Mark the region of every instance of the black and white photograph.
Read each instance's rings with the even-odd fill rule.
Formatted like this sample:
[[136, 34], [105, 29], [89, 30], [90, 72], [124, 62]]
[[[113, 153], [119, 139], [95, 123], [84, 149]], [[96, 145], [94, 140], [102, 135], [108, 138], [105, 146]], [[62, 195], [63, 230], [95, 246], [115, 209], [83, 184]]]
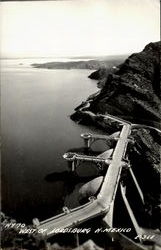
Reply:
[[1, 250], [161, 250], [161, 193], [160, 178], [161, 126], [160, 55], [161, 51], [160, 32], [160, 0], [18, 0], [0, 0], [0, 104], [1, 115], [0, 119], [1, 145]]

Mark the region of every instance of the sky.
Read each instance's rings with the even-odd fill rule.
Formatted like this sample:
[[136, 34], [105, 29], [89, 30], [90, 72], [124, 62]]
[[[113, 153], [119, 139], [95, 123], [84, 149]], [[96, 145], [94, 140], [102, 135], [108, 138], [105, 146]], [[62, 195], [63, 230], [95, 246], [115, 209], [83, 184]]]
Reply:
[[89, 56], [108, 55], [127, 54], [140, 51], [144, 48], [147, 43], [160, 40], [160, 11], [159, 0], [72, 0], [62, 1], [39, 1], [31, 2], [27, 1], [23, 2], [1, 2], [0, 16], [0, 32], [1, 36], [0, 51], [1, 57], [55, 57], [78, 56]]

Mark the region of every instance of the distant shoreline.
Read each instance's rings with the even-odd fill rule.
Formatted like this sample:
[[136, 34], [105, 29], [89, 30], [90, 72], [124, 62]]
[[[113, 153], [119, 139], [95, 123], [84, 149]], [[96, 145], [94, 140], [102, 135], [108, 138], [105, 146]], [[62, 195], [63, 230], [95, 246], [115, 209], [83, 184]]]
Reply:
[[31, 64], [32, 67], [37, 68], [54, 69], [83, 69], [96, 70], [100, 68], [111, 68], [114, 66], [116, 66], [123, 62], [123, 60], [126, 58], [122, 57], [120, 58], [115, 58], [107, 60], [100, 60], [102, 59], [94, 60], [88, 60], [72, 61], [57, 61], [41, 63], [35, 63]]

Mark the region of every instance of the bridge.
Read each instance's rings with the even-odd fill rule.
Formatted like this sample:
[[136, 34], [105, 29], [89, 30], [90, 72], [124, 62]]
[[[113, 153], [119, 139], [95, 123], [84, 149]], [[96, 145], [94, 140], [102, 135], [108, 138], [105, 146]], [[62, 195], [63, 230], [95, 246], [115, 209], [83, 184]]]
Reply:
[[[72, 163], [72, 171], [74, 171], [78, 165], [77, 163], [81, 161], [93, 162], [101, 164], [103, 163], [106, 166], [107, 170], [105, 175], [99, 192], [97, 196], [93, 197], [89, 197], [89, 201], [85, 204], [76, 208], [72, 209], [65, 207], [63, 208], [63, 212], [60, 214], [43, 221], [39, 221], [38, 219], [34, 219], [33, 223], [39, 232], [45, 229], [44, 234], [38, 234], [37, 237], [40, 238], [47, 239], [51, 237], [65, 229], [79, 226], [81, 224], [93, 218], [100, 217], [104, 217], [102, 221], [106, 228], [113, 228], [114, 201], [115, 203], [116, 192], [119, 186], [121, 192], [122, 198], [134, 228], [137, 235], [146, 235], [148, 231], [139, 226], [139, 225], [126, 196], [126, 191], [127, 187], [125, 185], [121, 180], [121, 174], [123, 169], [129, 172], [131, 176], [140, 198], [144, 205], [144, 197], [143, 193], [135, 176], [128, 160], [126, 152], [128, 144], [130, 140], [130, 136], [132, 127], [132, 124], [128, 122], [112, 116], [106, 117], [113, 119], [121, 124], [122, 127], [120, 131], [115, 133], [110, 136], [101, 135], [83, 134], [80, 136], [84, 139], [85, 147], [89, 148], [93, 142], [99, 139], [106, 140], [113, 140], [117, 142], [114, 149], [110, 150], [110, 155], [108, 150], [97, 156], [82, 155], [75, 153], [69, 152], [63, 155], [64, 159]], [[120, 242], [123, 242], [124, 248], [129, 250], [129, 244], [131, 247], [130, 249], [145, 249], [143, 250], [152, 249], [143, 244], [143, 237], [139, 237], [139, 242], [135, 242], [130, 239], [121, 233], [109, 233], [110, 237], [118, 239], [119, 238]], [[161, 247], [161, 240], [157, 240], [157, 245]], [[148, 239], [154, 243], [153, 239]], [[133, 245], [136, 248], [132, 248]], [[155, 249], [161, 249], [160, 247]]]

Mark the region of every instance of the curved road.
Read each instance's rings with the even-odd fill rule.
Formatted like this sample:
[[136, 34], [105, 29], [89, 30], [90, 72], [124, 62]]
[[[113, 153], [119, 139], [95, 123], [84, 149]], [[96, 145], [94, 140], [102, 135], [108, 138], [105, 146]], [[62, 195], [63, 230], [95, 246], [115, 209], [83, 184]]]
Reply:
[[[40, 226], [37, 226], [37, 230], [46, 229], [44, 235], [42, 236], [46, 238], [50, 237], [56, 233], [55, 229], [60, 229], [67, 228], [78, 225], [81, 223], [86, 221], [97, 216], [105, 214], [110, 213], [112, 217], [113, 212], [109, 210], [113, 209], [111, 205], [114, 201], [116, 192], [121, 171], [121, 169], [124, 163], [123, 159], [125, 155], [128, 141], [128, 137], [131, 131], [131, 125], [125, 124], [122, 129], [112, 156], [111, 162], [109, 166], [106, 174], [99, 194], [96, 199], [84, 205], [72, 210], [67, 212], [51, 218], [47, 220], [40, 222]], [[99, 156], [106, 158], [106, 151]], [[111, 224], [113, 218], [110, 218], [109, 224]], [[107, 151], [107, 158], [109, 154]]]
[[[111, 115], [100, 115], [106, 118], [116, 121], [123, 125], [122, 129], [118, 137], [118, 142], [117, 140], [116, 146], [113, 151], [112, 158], [103, 181], [101, 189], [99, 193], [95, 199], [91, 199], [90, 201], [84, 205], [71, 210], [65, 209], [67, 210], [63, 213], [41, 222], [36, 226], [38, 230], [45, 230], [44, 234], [40, 234], [40, 237], [46, 238], [46, 239], [58, 233], [62, 230], [68, 228], [75, 227], [84, 222], [95, 217], [99, 216], [104, 215], [104, 221], [107, 227], [112, 227], [113, 221], [113, 209], [115, 197], [120, 177], [122, 167], [126, 164], [124, 160], [126, 152], [128, 142], [128, 138], [133, 128], [143, 127], [156, 130], [157, 132], [161, 133], [159, 129], [149, 126], [137, 124], [132, 124], [129, 122]], [[131, 219], [133, 220], [136, 231], [141, 232], [146, 232], [142, 228], [138, 226], [128, 204], [126, 204], [128, 210], [132, 215]], [[97, 157], [109, 160], [109, 149]], [[130, 243], [133, 248], [133, 244], [135, 245], [135, 249], [149, 249], [143, 245], [139, 245], [132, 241], [134, 243]], [[126, 243], [131, 241], [125, 236], [121, 234], [121, 241], [124, 237]], [[94, 117], [97, 115], [89, 111], [82, 111]], [[127, 203], [125, 195], [122, 187], [121, 191], [125, 202]], [[126, 249], [128, 249], [128, 244]]]

